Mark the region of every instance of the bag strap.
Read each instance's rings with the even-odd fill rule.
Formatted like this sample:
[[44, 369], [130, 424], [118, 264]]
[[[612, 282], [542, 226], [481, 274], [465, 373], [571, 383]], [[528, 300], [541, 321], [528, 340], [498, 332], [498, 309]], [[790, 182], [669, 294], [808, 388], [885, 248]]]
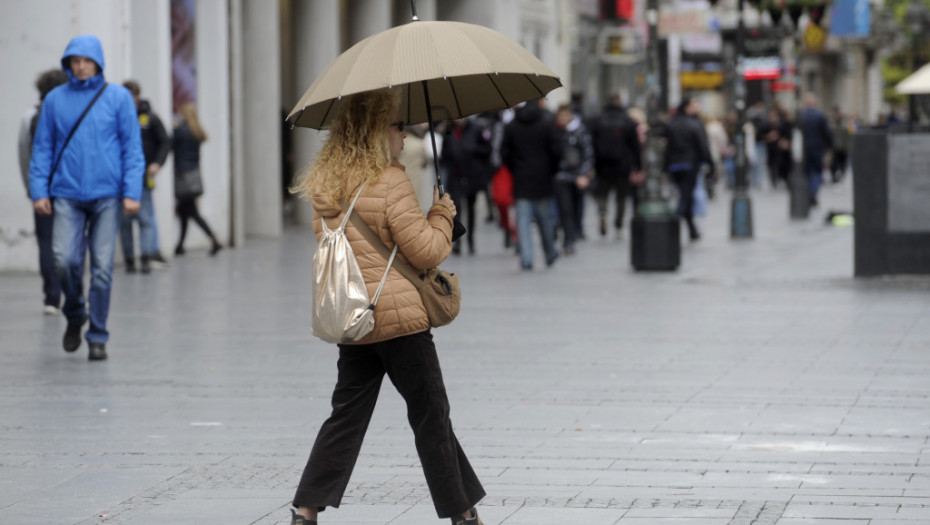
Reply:
[[51, 188], [52, 180], [66, 148], [77, 129], [84, 119], [90, 110], [94, 105], [108, 85], [108, 83], [105, 83], [99, 90], [80, 116], [79, 118], [71, 129], [54, 163], [48, 178], [48, 187]]
[[[380, 238], [367, 224], [358, 214], [351, 214], [349, 219], [363, 237], [386, 259], [391, 258], [391, 253]], [[419, 290], [424, 284], [420, 278], [420, 272], [408, 263], [400, 259], [394, 260], [394, 267]], [[395, 245], [395, 253], [398, 247]]]
[[[375, 294], [368, 308], [373, 310], [378, 301], [385, 283], [391, 267], [394, 263], [398, 248], [395, 244], [393, 251], [389, 253], [383, 243], [379, 242], [375, 247], [384, 249], [382, 253], [388, 261], [386, 268]], [[364, 183], [360, 188], [347, 208], [344, 206], [345, 215], [339, 229], [343, 230], [350, 219], [356, 226], [359, 222], [364, 225], [364, 221], [357, 214], [353, 214], [354, 207], [359, 198], [361, 193], [365, 186]], [[323, 221], [323, 227], [326, 228], [325, 221]], [[368, 233], [374, 234], [369, 228]], [[371, 239], [366, 238], [371, 244]]]

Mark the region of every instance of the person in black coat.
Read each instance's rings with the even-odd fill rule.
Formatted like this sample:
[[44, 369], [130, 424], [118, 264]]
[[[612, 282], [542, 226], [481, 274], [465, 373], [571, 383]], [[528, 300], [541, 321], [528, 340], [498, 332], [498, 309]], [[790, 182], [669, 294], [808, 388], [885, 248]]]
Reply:
[[146, 166], [141, 204], [139, 213], [134, 215], [122, 215], [120, 223], [120, 238], [127, 272], [132, 273], [136, 272], [132, 221], [137, 221], [139, 226], [141, 273], [149, 273], [151, 265], [166, 266], [167, 262], [161, 254], [159, 246], [157, 223], [154, 207], [152, 192], [155, 187], [155, 178], [163, 166], [171, 149], [171, 140], [160, 118], [152, 110], [148, 101], [141, 98], [141, 89], [138, 83], [129, 79], [123, 84], [132, 95], [136, 105]]
[[520, 252], [521, 266], [524, 270], [531, 270], [533, 266], [534, 247], [531, 235], [531, 225], [534, 219], [539, 225], [547, 266], [551, 266], [559, 256], [555, 243], [555, 224], [553, 214], [553, 205], [555, 177], [561, 158], [561, 142], [551, 117], [540, 105], [540, 100], [528, 102], [516, 111], [514, 119], [504, 129], [501, 147], [501, 159], [513, 174], [513, 191], [517, 209], [518, 244]]
[[712, 167], [713, 163], [703, 125], [699, 119], [700, 107], [698, 100], [688, 97], [684, 97], [675, 116], [667, 124], [665, 130], [666, 144], [664, 168], [679, 188], [679, 213], [686, 222], [691, 240], [699, 240], [700, 234], [693, 219], [693, 199], [695, 186], [699, 172], [705, 164]]
[[[492, 123], [486, 115], [480, 115], [470, 119], [459, 119], [455, 120], [443, 139], [440, 161], [447, 175], [449, 190], [457, 209], [466, 211], [467, 244], [469, 253], [475, 254], [474, 237], [477, 193], [486, 192], [494, 171], [491, 159], [492, 155]], [[458, 239], [453, 245], [453, 254], [459, 254], [461, 249]]]
[[618, 237], [622, 232], [625, 204], [628, 197], [633, 196], [634, 207], [638, 200], [635, 195], [636, 187], [631, 184], [630, 176], [641, 169], [641, 149], [636, 123], [627, 113], [618, 94], [613, 94], [604, 108], [602, 114], [589, 124], [595, 156], [595, 169], [596, 175], [593, 194], [597, 203], [600, 235], [604, 236], [607, 232], [606, 220], [608, 196], [611, 191], [615, 191], [616, 205], [616, 214], [613, 224]]

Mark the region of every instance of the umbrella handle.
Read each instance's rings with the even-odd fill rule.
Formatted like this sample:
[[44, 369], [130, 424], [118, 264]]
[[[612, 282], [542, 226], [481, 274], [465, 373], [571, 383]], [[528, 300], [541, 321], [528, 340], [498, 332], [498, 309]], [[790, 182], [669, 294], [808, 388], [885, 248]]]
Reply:
[[[428, 124], [433, 154], [434, 167], [437, 180], [437, 187], [439, 191], [439, 195], [443, 196], [445, 193], [441, 178], [438, 159], [439, 154], [437, 150], [434, 131], [432, 113], [427, 84], [427, 80], [423, 80], [422, 85], [424, 92], [424, 96], [427, 112]], [[457, 218], [453, 218], [453, 223], [452, 240], [454, 241], [464, 235], [467, 231], [465, 227]]]

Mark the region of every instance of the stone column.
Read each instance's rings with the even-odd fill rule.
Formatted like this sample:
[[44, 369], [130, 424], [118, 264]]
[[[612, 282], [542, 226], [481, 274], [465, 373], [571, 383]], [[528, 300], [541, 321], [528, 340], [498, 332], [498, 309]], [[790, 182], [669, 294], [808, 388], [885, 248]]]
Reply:
[[244, 195], [235, 197], [236, 202], [242, 202], [244, 209], [246, 235], [280, 236], [282, 229], [281, 155], [281, 130], [279, 10], [277, 2], [257, 2], [243, 1], [242, 6], [242, 24], [243, 97], [241, 110], [245, 157], [243, 187]]
[[[130, 40], [128, 77], [137, 81], [142, 89], [142, 98], [148, 100], [154, 113], [160, 118], [169, 135], [173, 131], [171, 54], [170, 1], [166, 0], [154, 0], [146, 2], [130, 2], [129, 27], [134, 28], [128, 34]], [[158, 245], [163, 256], [171, 257], [177, 237], [177, 222], [174, 217], [173, 170], [173, 156], [169, 154], [164, 165], [155, 177], [155, 187], [153, 191], [153, 201], [158, 229]]]
[[[338, 0], [315, 0], [311, 2], [299, 1], [292, 4], [294, 24], [293, 39], [292, 43], [295, 57], [294, 81], [296, 85], [294, 91], [297, 96], [293, 103], [300, 97], [313, 81], [340, 53], [340, 13]], [[294, 169], [298, 177], [304, 173], [322, 144], [322, 134], [315, 130], [297, 127], [291, 130], [294, 150]], [[298, 223], [308, 224], [313, 220], [312, 207], [304, 201], [297, 199], [294, 217]]]

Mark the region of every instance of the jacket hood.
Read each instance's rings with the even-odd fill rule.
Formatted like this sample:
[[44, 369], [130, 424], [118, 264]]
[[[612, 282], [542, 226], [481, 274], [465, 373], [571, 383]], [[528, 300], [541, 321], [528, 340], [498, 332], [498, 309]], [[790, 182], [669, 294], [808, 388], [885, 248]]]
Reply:
[[532, 103], [528, 103], [516, 111], [514, 118], [524, 123], [532, 123], [540, 120], [543, 114], [543, 110], [536, 104]]
[[138, 114], [146, 114], [151, 112], [151, 106], [148, 100], [139, 100], [139, 103], [137, 105], [137, 110]]
[[100, 68], [102, 74], [105, 68], [102, 46], [99, 39], [95, 36], [91, 35], [82, 35], [73, 38], [69, 43], [61, 58], [61, 65], [63, 70], [73, 79], [69, 61], [71, 56], [81, 56], [89, 58], [95, 62]]

